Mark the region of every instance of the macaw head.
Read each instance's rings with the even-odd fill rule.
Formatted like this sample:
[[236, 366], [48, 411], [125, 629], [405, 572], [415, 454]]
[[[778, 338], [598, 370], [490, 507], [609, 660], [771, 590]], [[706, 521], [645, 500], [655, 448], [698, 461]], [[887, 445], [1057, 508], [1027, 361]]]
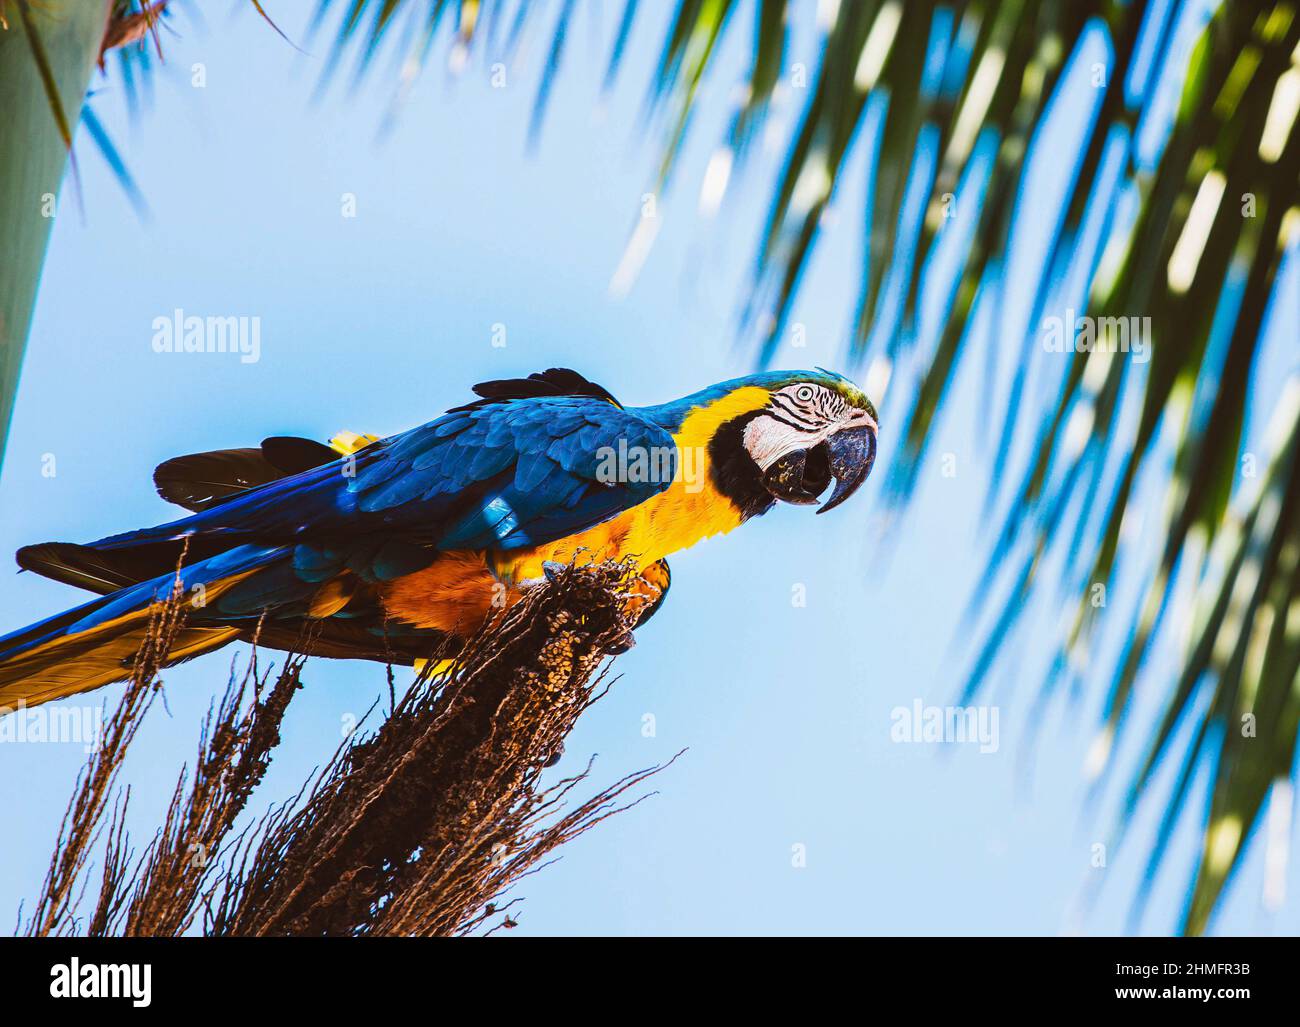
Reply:
[[[851, 380], [832, 372], [820, 369], [764, 372], [725, 382], [654, 411], [672, 412], [668, 426], [681, 443], [692, 444], [703, 434], [709, 451], [709, 466], [716, 486], [748, 516], [764, 512], [777, 501], [813, 506], [834, 482], [834, 488], [818, 512], [823, 513], [843, 503], [865, 482], [875, 458], [878, 427], [876, 409], [863, 392]], [[692, 428], [699, 417], [702, 431]]]
[[794, 504], [815, 505], [833, 480], [833, 492], [817, 512], [824, 513], [848, 499], [865, 482], [875, 459], [878, 428], [876, 409], [859, 387], [840, 375], [818, 369], [814, 371], [778, 372], [778, 377], [759, 386], [768, 392], [767, 402], [744, 419], [741, 437], [743, 448], [760, 473], [763, 486], [775, 499]]

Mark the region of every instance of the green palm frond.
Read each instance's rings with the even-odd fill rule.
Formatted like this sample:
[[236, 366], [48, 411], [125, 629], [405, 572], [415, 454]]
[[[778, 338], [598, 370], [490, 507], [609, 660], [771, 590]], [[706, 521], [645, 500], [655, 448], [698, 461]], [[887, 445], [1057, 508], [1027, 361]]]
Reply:
[[108, 20], [109, 0], [68, 2], [15, 0], [11, 5], [0, 5], [0, 110], [4, 110], [6, 138], [23, 144], [0, 146], [0, 220], [5, 232], [5, 258], [0, 268], [0, 458], [4, 449], [40, 272], [71, 144], [72, 134]]

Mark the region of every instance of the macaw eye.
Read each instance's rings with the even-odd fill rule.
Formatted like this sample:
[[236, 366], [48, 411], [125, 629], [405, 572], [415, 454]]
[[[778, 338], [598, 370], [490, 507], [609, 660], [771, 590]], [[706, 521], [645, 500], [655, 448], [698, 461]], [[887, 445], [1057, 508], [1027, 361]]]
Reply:
[[800, 401], [805, 402], [812, 401], [814, 394], [814, 389], [808, 385], [801, 385], [796, 391], [796, 398]]

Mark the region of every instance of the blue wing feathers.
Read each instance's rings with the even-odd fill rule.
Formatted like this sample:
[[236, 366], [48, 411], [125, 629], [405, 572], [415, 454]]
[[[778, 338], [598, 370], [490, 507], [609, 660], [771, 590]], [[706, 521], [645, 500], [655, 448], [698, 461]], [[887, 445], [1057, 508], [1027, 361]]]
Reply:
[[[671, 436], [656, 424], [598, 398], [583, 396], [543, 396], [486, 405], [456, 412], [365, 449], [348, 462], [337, 461], [267, 484], [183, 520], [99, 541], [94, 545], [111, 548], [189, 536], [228, 537], [232, 547], [244, 544], [315, 546], [314, 550], [297, 549], [291, 566], [304, 580], [324, 581], [335, 558], [352, 567], [375, 558], [376, 549], [361, 542], [369, 536], [398, 537], [432, 555], [448, 548], [512, 548], [542, 544], [585, 529], [642, 502], [667, 486], [668, 481], [603, 483], [596, 478], [604, 449], [676, 452]], [[386, 560], [381, 573], [366, 565], [365, 576], [385, 578], [418, 562], [407, 550]]]

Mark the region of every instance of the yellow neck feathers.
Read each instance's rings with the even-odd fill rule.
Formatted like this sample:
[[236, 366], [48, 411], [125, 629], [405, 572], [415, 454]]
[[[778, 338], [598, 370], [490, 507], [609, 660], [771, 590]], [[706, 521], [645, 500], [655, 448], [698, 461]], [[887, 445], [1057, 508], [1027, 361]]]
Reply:
[[635, 558], [641, 568], [704, 539], [733, 529], [741, 523], [740, 512], [730, 500], [715, 489], [709, 471], [708, 445], [722, 425], [741, 415], [763, 408], [769, 402], [770, 392], [758, 386], [744, 386], [706, 406], [696, 408], [687, 415], [674, 438], [678, 450], [677, 471], [672, 486], [638, 506], [584, 532], [507, 557], [498, 564], [499, 574], [517, 582], [541, 576], [544, 562], [567, 563], [575, 559], [588, 560]]

